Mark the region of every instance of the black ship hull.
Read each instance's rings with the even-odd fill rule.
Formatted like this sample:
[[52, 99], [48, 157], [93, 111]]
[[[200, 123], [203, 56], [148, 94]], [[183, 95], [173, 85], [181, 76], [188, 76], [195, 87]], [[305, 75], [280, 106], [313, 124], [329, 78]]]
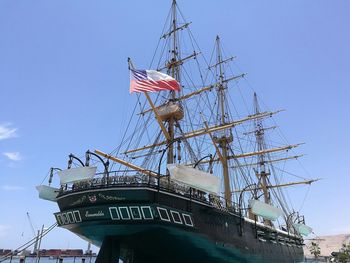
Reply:
[[130, 259], [134, 262], [301, 262], [303, 258], [302, 239], [286, 232], [267, 227], [260, 223], [243, 217], [236, 211], [230, 211], [196, 196], [188, 196], [147, 184], [90, 187], [83, 189], [77, 189], [59, 194], [58, 203], [61, 211], [55, 214], [59, 226], [63, 227], [101, 247], [98, 257], [96, 262], [116, 262], [116, 258]]

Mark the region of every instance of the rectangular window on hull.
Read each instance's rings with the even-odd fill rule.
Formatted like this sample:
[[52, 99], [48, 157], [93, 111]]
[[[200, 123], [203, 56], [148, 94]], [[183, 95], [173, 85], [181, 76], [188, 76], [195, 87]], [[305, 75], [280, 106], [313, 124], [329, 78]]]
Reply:
[[132, 218], [132, 219], [137, 220], [141, 220], [142, 218], [139, 207], [135, 206], [130, 206], [130, 210]]
[[78, 223], [82, 221], [80, 214], [80, 212], [79, 211], [75, 211], [74, 210], [73, 215], [75, 219], [75, 222], [79, 222]]
[[153, 215], [150, 207], [148, 206], [141, 206], [141, 210], [143, 218], [146, 220], [153, 220]]
[[191, 216], [187, 214], [182, 214], [184, 221], [185, 225], [189, 226], [193, 226], [193, 224]]
[[68, 224], [68, 222], [67, 218], [66, 213], [63, 213], [61, 214], [62, 218], [62, 224]]
[[115, 207], [110, 207], [109, 209], [111, 218], [113, 219], [111, 220], [118, 220], [120, 219], [118, 211], [119, 210]]
[[170, 211], [173, 221], [178, 224], [182, 224], [182, 222], [181, 217], [179, 212], [175, 211]]
[[126, 220], [130, 220], [131, 218], [130, 219], [130, 214], [128, 208], [126, 207], [119, 207], [119, 210], [121, 219]]
[[62, 222], [61, 215], [59, 214], [56, 215], [56, 220], [58, 224], [58, 225], [62, 225], [63, 223]]
[[74, 216], [73, 218], [73, 213], [72, 212], [68, 212], [67, 215], [67, 216], [69, 223], [75, 223]]
[[167, 210], [165, 208], [157, 207], [158, 212], [161, 220], [169, 222], [171, 221]]

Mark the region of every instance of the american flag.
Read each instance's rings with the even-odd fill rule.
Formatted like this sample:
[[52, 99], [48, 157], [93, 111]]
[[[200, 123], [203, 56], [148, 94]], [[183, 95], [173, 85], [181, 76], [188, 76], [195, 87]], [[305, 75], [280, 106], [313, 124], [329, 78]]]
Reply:
[[168, 75], [154, 70], [130, 70], [130, 93], [135, 92], [154, 92], [164, 90], [171, 90], [180, 91], [180, 85], [175, 79]]

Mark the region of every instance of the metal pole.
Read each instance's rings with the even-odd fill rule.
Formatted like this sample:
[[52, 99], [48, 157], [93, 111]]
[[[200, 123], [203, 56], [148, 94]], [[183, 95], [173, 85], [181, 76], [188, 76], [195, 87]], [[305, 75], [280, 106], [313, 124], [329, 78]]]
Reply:
[[180, 140], [174, 140], [170, 142], [169, 142], [166, 147], [163, 151], [159, 161], [158, 168], [157, 178], [158, 180], [158, 190], [159, 192], [160, 184], [160, 172], [162, 160], [167, 149], [174, 143]]
[[39, 241], [38, 239], [38, 244], [36, 258], [36, 263], [39, 263], [40, 259], [39, 255], [40, 253], [41, 242], [44, 230], [44, 225], [42, 225], [41, 231], [39, 235], [38, 234]]
[[196, 168], [199, 163], [200, 165], [200, 162], [206, 158], [208, 158], [209, 156], [211, 162], [213, 159], [213, 158], [212, 154], [208, 154], [210, 155], [207, 155], [198, 160], [194, 165], [193, 168]]
[[[243, 194], [247, 188], [251, 187], [252, 186], [256, 186], [256, 184], [251, 184], [249, 185], [248, 185], [244, 188], [240, 194], [239, 199], [238, 207], [239, 209], [239, 216], [240, 224], [239, 222], [240, 228], [240, 236], [244, 235], [243, 234], [243, 228], [242, 221], [243, 223], [242, 207], [242, 200]], [[254, 197], [256, 195], [255, 191], [254, 193]]]
[[82, 162], [83, 161], [79, 159], [79, 158], [72, 154], [70, 154], [69, 157], [69, 162], [68, 169], [69, 169], [71, 168], [72, 160], [73, 159], [77, 160], [84, 168], [85, 166], [86, 165]]
[[108, 158], [106, 162], [98, 155], [93, 152], [92, 152], [88, 150], [86, 153], [86, 161], [85, 166], [89, 166], [89, 159], [90, 159], [89, 155], [92, 155], [99, 159], [103, 164], [104, 166], [104, 177], [105, 175], [107, 182], [107, 186], [109, 183], [109, 171], [108, 173], [109, 166], [109, 162]]

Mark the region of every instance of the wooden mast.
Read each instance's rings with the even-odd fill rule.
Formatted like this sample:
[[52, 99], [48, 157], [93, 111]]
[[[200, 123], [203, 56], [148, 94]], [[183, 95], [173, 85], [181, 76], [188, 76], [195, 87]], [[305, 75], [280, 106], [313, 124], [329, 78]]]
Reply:
[[[219, 146], [221, 149], [221, 158], [223, 172], [224, 186], [224, 190], [225, 190], [224, 194], [226, 203], [226, 207], [231, 207], [231, 191], [229, 174], [227, 154], [228, 146], [230, 139], [226, 136], [226, 132], [224, 136], [220, 136], [220, 140], [218, 142]], [[220, 39], [218, 35], [216, 39], [217, 51], [217, 64], [216, 64], [219, 68], [219, 80], [218, 87], [219, 103], [221, 116], [220, 121], [220, 125], [226, 125], [225, 110], [225, 88], [223, 71], [222, 66], [223, 62], [221, 52]]]
[[158, 111], [155, 107], [150, 97], [147, 92], [144, 92], [144, 94], [146, 97], [154, 113], [158, 123], [163, 133], [167, 140], [171, 140], [170, 134], [169, 134], [164, 125], [158, 113]]
[[[260, 183], [262, 191], [263, 191], [264, 201], [266, 204], [270, 204], [271, 200], [270, 199], [270, 194], [268, 188], [267, 177], [271, 174], [266, 170], [265, 161], [265, 153], [258, 155], [258, 164], [257, 169], [255, 172], [258, 179]], [[262, 122], [263, 121], [259, 118], [255, 120], [255, 135], [258, 148], [258, 151], [262, 151], [266, 150], [264, 138], [264, 133], [265, 131]], [[254, 106], [255, 114], [259, 114], [260, 112], [257, 96], [257, 95], [254, 91]], [[273, 223], [269, 220], [264, 219], [264, 223], [267, 225], [271, 226], [272, 224]]]
[[[264, 197], [265, 203], [270, 203], [270, 199], [269, 194], [267, 190], [267, 179], [266, 177], [270, 174], [266, 171], [265, 162], [265, 154], [260, 154], [262, 155], [258, 155], [258, 169], [256, 172], [258, 177], [261, 181], [262, 188], [264, 193]], [[256, 119], [255, 122], [255, 135], [257, 143], [258, 148], [258, 152], [259, 151], [267, 150], [266, 149], [264, 141], [264, 130], [261, 119]], [[257, 95], [254, 91], [254, 102], [255, 114], [259, 114], [259, 111], [260, 113], [257, 97]]]
[[[172, 34], [172, 51], [171, 49], [172, 57], [170, 63], [169, 61], [169, 66], [168, 70], [170, 71], [172, 77], [178, 81], [179, 81], [179, 72], [177, 62], [176, 64], [177, 58], [177, 37], [176, 32], [177, 32], [176, 9], [176, 0], [173, 0], [172, 5], [172, 26], [169, 35], [170, 37]], [[167, 138], [167, 144], [169, 145], [167, 155], [167, 164], [171, 164], [174, 163], [174, 146], [172, 142], [173, 142], [174, 138], [174, 128], [175, 120], [173, 116], [171, 116], [168, 121], [168, 130], [169, 138]], [[170, 94], [171, 100], [174, 101], [176, 97], [176, 95], [175, 91], [171, 91]]]

